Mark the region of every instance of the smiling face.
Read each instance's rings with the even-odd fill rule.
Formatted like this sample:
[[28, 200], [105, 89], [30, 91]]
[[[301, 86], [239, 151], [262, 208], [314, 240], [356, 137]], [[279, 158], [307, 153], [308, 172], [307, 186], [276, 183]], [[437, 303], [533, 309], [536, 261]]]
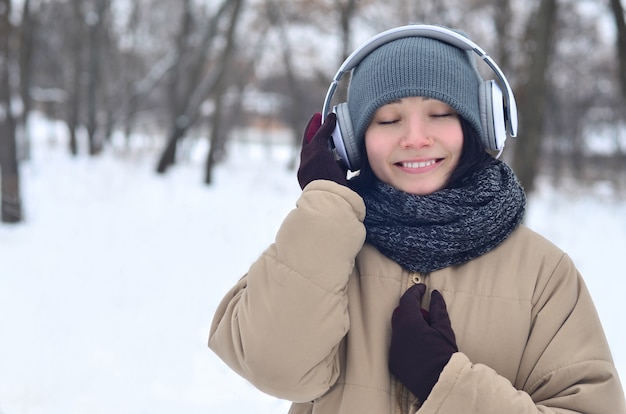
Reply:
[[417, 195], [427, 195], [444, 188], [460, 159], [463, 146], [463, 134], [459, 116], [450, 106], [443, 102], [433, 99], [421, 97], [409, 97], [384, 105], [377, 110], [365, 133], [365, 146], [371, 168], [378, 179], [400, 190]]

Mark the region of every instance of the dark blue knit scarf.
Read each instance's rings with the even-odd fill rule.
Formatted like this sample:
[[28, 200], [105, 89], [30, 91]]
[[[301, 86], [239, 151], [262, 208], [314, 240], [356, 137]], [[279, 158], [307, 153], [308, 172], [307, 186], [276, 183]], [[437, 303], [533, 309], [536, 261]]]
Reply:
[[366, 204], [366, 216], [364, 222], [367, 232], [367, 241], [376, 247], [385, 255], [411, 271], [426, 273], [449, 266], [462, 264], [491, 250], [500, 244], [522, 221], [526, 203], [525, 194], [514, 173], [507, 164], [494, 160], [483, 167], [461, 179], [451, 188], [447, 188], [425, 196], [409, 194], [376, 180], [374, 185], [361, 194]]

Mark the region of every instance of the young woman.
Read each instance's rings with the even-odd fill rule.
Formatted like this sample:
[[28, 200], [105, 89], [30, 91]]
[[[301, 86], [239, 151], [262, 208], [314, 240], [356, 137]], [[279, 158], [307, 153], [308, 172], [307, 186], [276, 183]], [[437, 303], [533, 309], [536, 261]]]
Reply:
[[563, 251], [521, 224], [526, 198], [511, 168], [489, 155], [483, 145], [485, 133], [479, 97], [481, 80], [466, 49], [426, 36], [406, 36], [382, 44], [367, 54], [352, 72], [347, 105], [362, 162], [359, 174], [350, 181], [327, 147], [338, 120], [332, 112], [322, 125], [320, 113], [313, 116], [305, 132], [298, 179], [303, 191], [295, 209], [284, 220], [274, 241], [225, 297], [215, 313], [208, 345], [235, 371], [267, 394], [295, 402], [289, 413], [477, 413], [626, 413], [623, 391], [593, 301], [571, 259]]

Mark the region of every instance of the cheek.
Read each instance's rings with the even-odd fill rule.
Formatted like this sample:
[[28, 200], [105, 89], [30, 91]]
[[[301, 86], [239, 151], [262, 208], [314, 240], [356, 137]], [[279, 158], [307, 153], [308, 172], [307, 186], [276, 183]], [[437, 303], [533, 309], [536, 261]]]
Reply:
[[365, 139], [365, 148], [370, 164], [377, 164], [380, 160], [385, 158], [386, 151], [387, 151], [384, 144], [384, 140], [379, 139], [375, 134], [366, 134]]
[[451, 128], [444, 136], [449, 137], [447, 141], [447, 145], [451, 153], [457, 157], [460, 157], [463, 147], [464, 139], [462, 130], [460, 124], [459, 125]]
[[365, 141], [365, 150], [367, 155], [368, 161], [369, 166], [374, 175], [379, 178], [384, 175], [383, 171], [381, 166], [384, 164], [384, 159], [383, 150], [381, 147], [381, 142], [374, 137], [368, 135], [370, 134], [366, 134]]
[[460, 158], [463, 148], [463, 139], [462, 137], [455, 143], [454, 148], [454, 150], [458, 158], [459, 156]]

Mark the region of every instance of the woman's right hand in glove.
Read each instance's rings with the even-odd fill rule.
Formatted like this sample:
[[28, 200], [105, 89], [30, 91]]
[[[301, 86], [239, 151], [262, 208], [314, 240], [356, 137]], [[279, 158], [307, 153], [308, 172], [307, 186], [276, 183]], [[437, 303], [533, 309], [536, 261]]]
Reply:
[[426, 312], [419, 306], [427, 288], [424, 284], [417, 284], [408, 289], [401, 297], [399, 305], [395, 310], [392, 317], [392, 335], [389, 356], [389, 368], [392, 374], [406, 386], [421, 402], [425, 401], [438, 379], [441, 372], [452, 356], [458, 349], [445, 302], [442, 295], [435, 289], [431, 294], [429, 312]]

